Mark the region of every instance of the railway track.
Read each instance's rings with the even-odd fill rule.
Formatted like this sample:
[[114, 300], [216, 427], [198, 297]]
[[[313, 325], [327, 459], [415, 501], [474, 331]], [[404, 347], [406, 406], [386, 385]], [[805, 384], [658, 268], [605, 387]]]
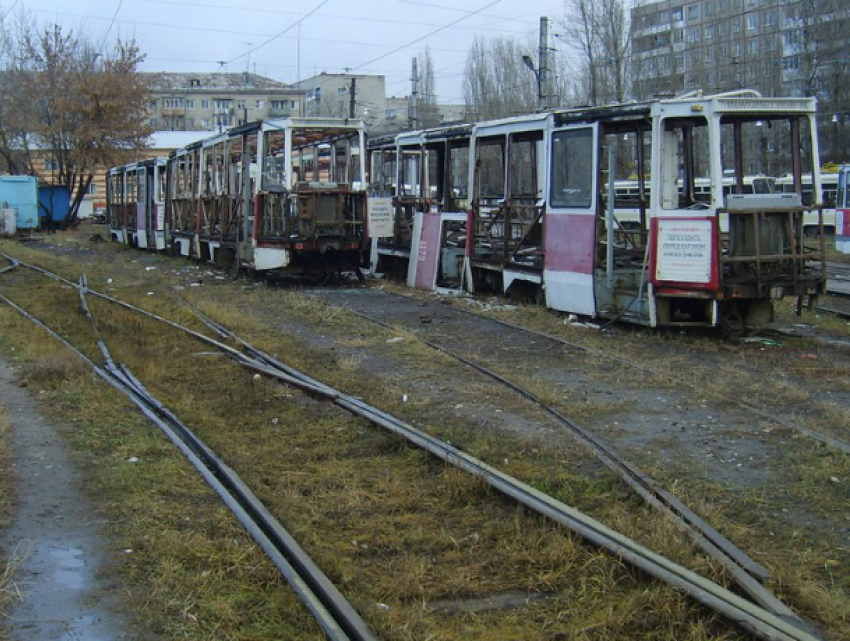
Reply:
[[[599, 357], [648, 375], [669, 378], [669, 374], [646, 366], [641, 363], [550, 334], [498, 319], [452, 305], [451, 312], [474, 316], [490, 323], [496, 324], [524, 334], [539, 337], [554, 344]], [[820, 442], [846, 454], [850, 454], [850, 443], [808, 428], [786, 417], [764, 409], [741, 399], [729, 398], [727, 401], [760, 420], [767, 420], [783, 427]], [[363, 310], [362, 306], [357, 305], [358, 296], [346, 297], [339, 306], [365, 319], [386, 327], [392, 326], [392, 322], [380, 318]], [[480, 368], [480, 364], [474, 362], [448, 346], [422, 339], [434, 348], [447, 353], [473, 367]], [[448, 313], [445, 306], [431, 302], [423, 302], [417, 299], [419, 305], [426, 305], [442, 314]], [[410, 300], [415, 300], [407, 296], [384, 291], [380, 294]], [[523, 395], [528, 396], [528, 391], [520, 391]], [[372, 305], [373, 309], [379, 309], [380, 305]], [[404, 318], [398, 317], [398, 322], [404, 322]], [[514, 384], [502, 381], [510, 387]]]
[[[77, 289], [83, 302], [85, 295], [94, 296], [168, 325], [222, 351], [243, 367], [324, 398], [405, 439], [439, 458], [483, 479], [496, 490], [577, 533], [596, 546], [602, 547], [634, 567], [673, 586], [759, 637], [775, 639], [811, 639], [815, 638], [796, 617], [780, 604], [779, 612], [750, 602], [722, 587], [654, 553], [633, 541], [607, 528], [598, 522], [444, 442], [429, 435], [359, 400], [331, 388], [263, 353], [224, 328], [207, 320], [208, 325], [221, 335], [237, 341], [241, 347], [240, 351], [188, 328], [117, 299], [89, 289], [85, 283], [75, 283], [37, 266], [15, 262], [5, 271], [21, 265]], [[102, 346], [107, 364], [103, 369], [86, 359], [105, 380], [130, 392], [136, 403], [147, 416], [170, 422], [169, 412], [145, 390], [144, 386], [127, 371], [113, 364]], [[202, 444], [189, 445], [180, 437], [179, 441], [201, 459], [215, 458]], [[58, 336], [4, 295], [3, 300], [20, 312]], [[342, 624], [328, 624], [326, 631]], [[78, 355], [83, 354], [69, 345]]]
[[[1, 293], [0, 299], [23, 316], [43, 329], [92, 368], [95, 374], [131, 400], [141, 412], [163, 432], [197, 470], [204, 480], [218, 495], [266, 554], [314, 617], [328, 638], [333, 641], [377, 641], [377, 637], [345, 598], [289, 533], [265, 507], [234, 470], [229, 467], [196, 435], [148, 391], [144, 385], [126, 366], [115, 363], [104, 341], [99, 338], [97, 342], [106, 365], [98, 365], [64, 337]], [[77, 286], [82, 312], [96, 327], [84, 297], [90, 292], [83, 276]], [[21, 263], [12, 259], [12, 264], [0, 273], [13, 269]], [[217, 344], [218, 348], [228, 352], [227, 345]], [[51, 277], [58, 276], [46, 271], [38, 270]]]

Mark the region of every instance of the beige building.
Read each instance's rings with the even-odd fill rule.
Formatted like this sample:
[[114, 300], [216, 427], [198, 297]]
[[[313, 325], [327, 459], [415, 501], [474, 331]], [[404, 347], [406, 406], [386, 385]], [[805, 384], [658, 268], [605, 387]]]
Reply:
[[[409, 130], [413, 121], [410, 96], [387, 97], [385, 75], [365, 75], [345, 73], [323, 73], [298, 82], [298, 87], [305, 93], [305, 115], [310, 116], [318, 115], [344, 117], [353, 115], [364, 120], [370, 133], [378, 134]], [[435, 105], [431, 110], [430, 125], [462, 121], [465, 114], [465, 107], [461, 105]], [[426, 110], [421, 108], [418, 114], [418, 127], [422, 126], [425, 120]]]
[[154, 129], [175, 131], [196, 130], [216, 131], [262, 119], [304, 115], [304, 93], [296, 87], [254, 74], [244, 73], [149, 73], [151, 99], [149, 104], [150, 124]]

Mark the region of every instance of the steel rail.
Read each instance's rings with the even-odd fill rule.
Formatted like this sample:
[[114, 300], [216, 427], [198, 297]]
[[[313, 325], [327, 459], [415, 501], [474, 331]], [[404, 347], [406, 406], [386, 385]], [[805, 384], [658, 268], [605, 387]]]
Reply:
[[[682, 530], [708, 555], [724, 566], [742, 590], [757, 602], [774, 613], [792, 620], [800, 620], [797, 615], [759, 582], [753, 578], [766, 579], [770, 577], [769, 572], [725, 537], [681, 501], [634, 464], [621, 456], [612, 446], [576, 422], [566, 417], [532, 393], [495, 372], [461, 355], [438, 344], [419, 338], [424, 344], [457, 360], [500, 383], [515, 393], [538, 406], [559, 425], [565, 428], [592, 450], [595, 456], [650, 505], [665, 514]], [[348, 309], [350, 313], [387, 328], [391, 325], [362, 313]]]
[[[656, 370], [622, 357], [606, 353], [602, 350], [593, 348], [544, 332], [492, 317], [470, 310], [453, 306], [452, 310], [484, 319], [509, 328], [545, 338], [553, 342], [573, 348], [620, 363], [647, 374], [667, 378], [671, 378], [669, 374]], [[768, 412], [753, 404], [737, 399], [725, 399], [729, 402], [746, 411], [756, 414], [759, 418], [771, 421], [788, 429], [802, 434], [845, 453], [850, 455], [850, 443], [835, 438], [810, 429], [777, 415]], [[382, 290], [383, 294], [413, 300], [421, 300], [410, 296]], [[683, 381], [678, 381], [692, 389], [698, 389], [697, 386]], [[431, 305], [436, 305], [429, 301], [424, 301]]]
[[[98, 338], [98, 343], [107, 364], [104, 369], [50, 327], [0, 293], [0, 299], [23, 316], [46, 331], [88, 364], [99, 377], [129, 398], [147, 418], [153, 422], [185, 456], [218, 495], [278, 569], [296, 594], [312, 614], [330, 641], [374, 641], [378, 639], [360, 616], [276, 518], [271, 514], [232, 468], [228, 466], [170, 411], [161, 404], [124, 365], [116, 366], [104, 342]], [[80, 286], [82, 307], [88, 318], [92, 319], [83, 298], [83, 290]]]
[[[300, 389], [324, 396], [336, 404], [405, 439], [442, 460], [481, 478], [497, 491], [574, 532], [589, 542], [608, 551], [625, 562], [653, 577], [676, 588], [759, 638], [783, 641], [816, 641], [818, 637], [798, 626], [800, 621], [790, 621], [667, 558], [660, 555], [575, 509], [460, 450], [360, 400], [342, 393], [270, 357], [267, 363], [245, 357], [239, 351], [196, 331], [110, 296], [89, 289], [90, 294], [166, 323], [224, 351], [242, 365], [254, 371], [280, 380]], [[73, 287], [78, 285], [42, 268], [21, 263]]]
[[[772, 595], [766, 601], [780, 603], [780, 613], [752, 604], [712, 582], [657, 554], [574, 509], [434, 437], [400, 421], [394, 417], [359, 400], [342, 394], [260, 351], [231, 332], [230, 337], [238, 341], [254, 357], [267, 363], [273, 369], [253, 366], [254, 370], [275, 377], [283, 376], [286, 382], [295, 377], [309, 390], [324, 388], [331, 392], [335, 403], [404, 438], [442, 460], [483, 479], [496, 490], [573, 531], [649, 574], [682, 590], [723, 615], [725, 603], [709, 590], [702, 591], [706, 583], [757, 609], [783, 624], [782, 633], [803, 638], [815, 638], [799, 626], [807, 626], [794, 613]], [[728, 617], [759, 637], [763, 631], [746, 618]], [[229, 331], [217, 323], [212, 322], [217, 331]], [[750, 586], [759, 584], [747, 574]], [[771, 638], [776, 631], [771, 631], [765, 638]], [[693, 577], [699, 577], [692, 584]]]

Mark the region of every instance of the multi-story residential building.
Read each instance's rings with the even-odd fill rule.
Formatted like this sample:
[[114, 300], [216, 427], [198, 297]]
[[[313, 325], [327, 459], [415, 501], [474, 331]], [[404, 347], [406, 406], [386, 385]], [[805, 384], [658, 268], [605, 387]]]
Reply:
[[149, 106], [151, 127], [158, 130], [206, 130], [215, 131], [261, 119], [304, 115], [304, 92], [296, 87], [254, 74], [245, 72], [241, 73], [148, 73], [151, 97]]
[[850, 130], [850, 26], [850, 5], [844, 0], [703, 0], [692, 2], [680, 0], [662, 0], [640, 4], [632, 10], [632, 67], [634, 96], [639, 99], [698, 90], [711, 93], [747, 88], [757, 90], [766, 96], [787, 95], [806, 95], [819, 97], [822, 128], [833, 127], [837, 136], [826, 137], [824, 149], [833, 160], [840, 160], [844, 151], [838, 143]]

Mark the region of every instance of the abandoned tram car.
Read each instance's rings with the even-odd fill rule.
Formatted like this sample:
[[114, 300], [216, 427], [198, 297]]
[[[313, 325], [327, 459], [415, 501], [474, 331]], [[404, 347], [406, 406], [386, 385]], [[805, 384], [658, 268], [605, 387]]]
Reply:
[[[814, 98], [767, 98], [747, 90], [705, 97], [699, 94], [652, 102], [545, 112], [467, 125], [453, 125], [365, 141], [362, 122], [342, 119], [290, 118], [243, 125], [173, 152], [167, 160], [167, 185], [163, 188], [162, 160], [111, 169], [108, 184], [110, 232], [118, 241], [239, 268], [307, 273], [369, 265], [373, 272], [405, 276], [408, 285], [429, 289], [444, 286], [537, 298], [553, 309], [595, 318], [620, 319], [651, 326], [719, 326], [731, 333], [772, 320], [774, 300], [790, 296], [809, 303], [825, 289], [823, 204], [804, 198], [805, 180], [812, 180], [811, 193], [821, 194]], [[754, 176], [785, 174], [792, 188], [754, 187]], [[816, 225], [820, 233], [804, 234], [805, 226]], [[368, 203], [365, 186], [367, 155], [369, 164]]]
[[[459, 283], [469, 291], [489, 290], [539, 297], [551, 309], [598, 318], [621, 319], [652, 326], [720, 326], [731, 333], [772, 319], [774, 299], [796, 296], [799, 304], [822, 293], [825, 284], [822, 206], [802, 199], [804, 173], [818, 177], [818, 149], [813, 98], [764, 98], [750, 90], [712, 96], [693, 95], [646, 103], [557, 111], [474, 124], [467, 139], [468, 175], [453, 173], [450, 158], [462, 157], [457, 128], [399, 135], [394, 148], [385, 142], [371, 146], [372, 165], [383, 168], [380, 176], [373, 175], [373, 193], [392, 182], [395, 222], [384, 239], [372, 239], [375, 266], [406, 258], [408, 283], [425, 288]], [[757, 192], [748, 185], [748, 176], [760, 174], [768, 161], [788, 174], [796, 187], [791, 193]], [[628, 203], [618, 202], [617, 184], [632, 181], [638, 190]], [[816, 220], [821, 233], [809, 238], [804, 233], [804, 220]], [[625, 211], [637, 218], [637, 224], [622, 224]], [[469, 197], [467, 212], [452, 208]], [[462, 231], [456, 228], [459, 215], [466, 219]], [[385, 176], [394, 169], [394, 182]]]
[[[318, 118], [290, 118], [249, 123], [176, 150], [167, 158], [167, 183], [164, 206], [168, 248], [177, 254], [224, 266], [260, 272], [276, 270], [292, 273], [321, 275], [330, 270], [358, 269], [365, 240], [366, 194], [359, 186], [362, 180], [365, 142], [362, 121]], [[133, 218], [124, 213], [135, 189], [140, 193], [147, 188], [134, 181], [133, 164], [110, 170], [108, 197], [110, 233], [115, 240], [130, 243], [137, 225], [142, 225], [143, 215]]]

